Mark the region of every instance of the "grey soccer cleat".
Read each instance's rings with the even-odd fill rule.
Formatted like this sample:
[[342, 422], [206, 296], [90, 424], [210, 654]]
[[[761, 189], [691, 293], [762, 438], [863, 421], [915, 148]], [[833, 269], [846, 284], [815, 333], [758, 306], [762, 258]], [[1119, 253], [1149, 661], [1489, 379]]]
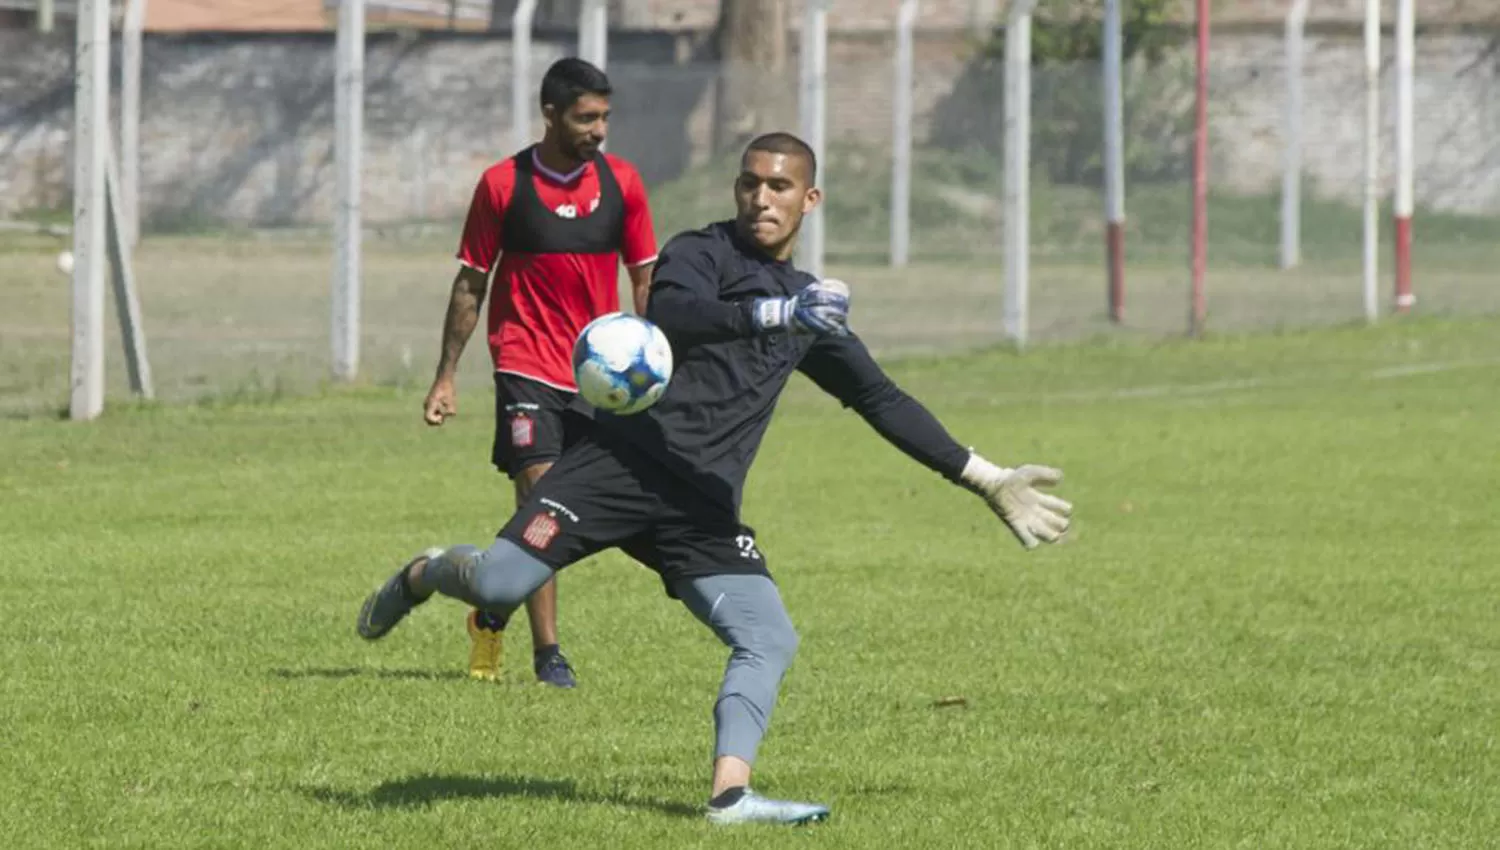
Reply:
[[827, 807], [815, 804], [768, 799], [746, 787], [744, 795], [732, 805], [721, 807], [709, 806], [706, 816], [710, 822], [719, 825], [750, 823], [772, 823], [792, 825], [801, 825], [821, 822], [831, 814]]
[[413, 608], [425, 601], [425, 598], [415, 598], [407, 587], [406, 576], [415, 564], [443, 555], [444, 549], [430, 548], [408, 562], [379, 588], [368, 596], [363, 604], [358, 617], [357, 630], [360, 636], [368, 640], [375, 640], [381, 638], [397, 625]]

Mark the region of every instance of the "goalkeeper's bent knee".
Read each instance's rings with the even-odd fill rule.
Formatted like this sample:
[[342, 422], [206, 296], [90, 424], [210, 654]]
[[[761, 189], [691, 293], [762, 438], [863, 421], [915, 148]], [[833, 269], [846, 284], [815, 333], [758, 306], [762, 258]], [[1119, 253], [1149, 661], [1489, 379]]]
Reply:
[[422, 575], [423, 582], [439, 593], [461, 600], [477, 608], [505, 618], [554, 574], [552, 569], [508, 540], [498, 538], [486, 551], [470, 545], [455, 546], [429, 561]]

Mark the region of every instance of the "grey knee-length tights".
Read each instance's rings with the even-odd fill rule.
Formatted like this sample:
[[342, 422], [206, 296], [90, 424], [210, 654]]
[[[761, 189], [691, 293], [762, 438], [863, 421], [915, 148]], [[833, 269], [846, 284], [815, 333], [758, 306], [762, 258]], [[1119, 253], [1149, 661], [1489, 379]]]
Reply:
[[[716, 733], [715, 757], [734, 756], [753, 764], [759, 744], [769, 725], [781, 680], [796, 654], [798, 639], [773, 580], [763, 575], [724, 574], [677, 580], [672, 589], [691, 612], [731, 650], [714, 710]], [[554, 574], [551, 568], [507, 539], [499, 538], [485, 551], [473, 546], [455, 546], [427, 563], [421, 582], [443, 594], [505, 619]]]

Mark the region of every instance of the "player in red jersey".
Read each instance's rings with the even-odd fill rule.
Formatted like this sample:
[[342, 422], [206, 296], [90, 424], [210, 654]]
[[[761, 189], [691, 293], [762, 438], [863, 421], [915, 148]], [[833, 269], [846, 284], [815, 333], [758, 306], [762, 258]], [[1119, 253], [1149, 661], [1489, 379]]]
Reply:
[[[542, 141], [487, 169], [475, 189], [458, 254], [461, 267], [454, 282], [444, 326], [442, 352], [433, 385], [423, 404], [426, 423], [437, 426], [457, 413], [455, 377], [460, 356], [475, 327], [492, 270], [495, 290], [488, 311], [488, 341], [495, 368], [496, 418], [492, 462], [514, 482], [517, 504], [524, 503], [531, 489], [564, 450], [589, 427], [590, 410], [578, 396], [571, 368], [571, 347], [585, 325], [598, 316], [619, 310], [618, 263], [623, 260], [630, 278], [636, 313], [643, 313], [657, 250], [644, 182], [633, 166], [623, 159], [600, 151], [609, 127], [611, 86], [604, 72], [580, 58], [558, 60], [544, 76], [539, 97], [546, 130]], [[555, 581], [549, 581], [526, 601], [533, 639], [533, 667], [539, 681], [560, 687], [575, 687], [576, 679], [557, 642]], [[498, 678], [505, 623], [475, 609], [469, 613], [470, 676], [483, 679]]]

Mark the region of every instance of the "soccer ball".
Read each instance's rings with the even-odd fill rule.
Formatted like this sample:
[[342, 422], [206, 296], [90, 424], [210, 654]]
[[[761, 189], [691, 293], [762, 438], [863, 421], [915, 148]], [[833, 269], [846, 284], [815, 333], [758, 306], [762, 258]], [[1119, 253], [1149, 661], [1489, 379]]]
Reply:
[[630, 415], [646, 410], [658, 401], [665, 391], [673, 370], [672, 352], [666, 336], [654, 324], [637, 316], [617, 312], [600, 316], [588, 324], [579, 335], [573, 350], [573, 369], [579, 392], [588, 403], [599, 409], [620, 415]]

